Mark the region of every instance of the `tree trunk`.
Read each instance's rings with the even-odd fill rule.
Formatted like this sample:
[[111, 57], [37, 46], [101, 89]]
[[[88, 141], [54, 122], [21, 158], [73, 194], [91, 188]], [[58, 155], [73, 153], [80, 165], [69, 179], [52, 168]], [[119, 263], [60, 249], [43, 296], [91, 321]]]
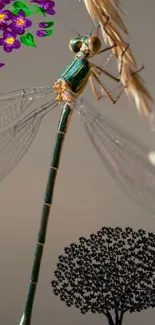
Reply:
[[118, 318], [117, 316], [115, 319], [115, 322], [113, 319], [109, 311], [108, 313], [107, 311], [106, 316], [108, 320], [108, 324], [111, 325], [122, 325], [123, 318], [123, 314], [121, 313]]
[[113, 320], [108, 318], [108, 324], [111, 325], [115, 325], [113, 321]]
[[107, 312], [106, 315], [108, 319], [108, 324], [111, 325], [116, 325], [113, 320], [111, 315], [110, 312]]

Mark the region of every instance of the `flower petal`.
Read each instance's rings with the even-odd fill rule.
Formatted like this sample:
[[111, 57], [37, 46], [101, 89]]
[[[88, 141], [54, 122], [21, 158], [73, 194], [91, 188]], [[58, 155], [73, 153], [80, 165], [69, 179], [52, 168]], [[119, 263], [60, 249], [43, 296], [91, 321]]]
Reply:
[[25, 22], [24, 27], [27, 28], [28, 28], [32, 26], [32, 21], [28, 19], [25, 19]]
[[17, 22], [19, 18], [17, 17], [19, 16], [13, 15], [12, 16], [12, 20], [15, 24]]
[[18, 33], [14, 30], [13, 30], [8, 33], [10, 33], [9, 37], [10, 36], [14, 38], [16, 38], [17, 34]]
[[2, 10], [5, 6], [5, 4], [1, 2], [0, 5], [0, 10]]
[[30, 2], [39, 4], [41, 2], [38, 0], [31, 0]]
[[51, 8], [47, 10], [47, 13], [50, 15], [55, 15], [56, 11], [52, 8]]
[[13, 46], [8, 44], [4, 44], [4, 51], [8, 53], [12, 52], [13, 48]]
[[3, 13], [5, 13], [5, 20], [8, 20], [12, 18], [12, 16], [13, 16], [11, 11], [9, 10], [4, 10]]
[[18, 17], [22, 18], [24, 21], [26, 14], [25, 16], [25, 12], [22, 10], [21, 9], [18, 13]]
[[4, 44], [5, 43], [3, 38], [0, 38], [0, 46], [3, 46]]
[[15, 40], [14, 45], [13, 43], [13, 47], [16, 49], [19, 49], [21, 45], [20, 41], [19, 40]]
[[1, 22], [0, 25], [0, 30], [6, 30], [8, 26], [5, 22]]
[[36, 33], [37, 36], [40, 37], [45, 37], [46, 35], [46, 31], [42, 30], [38, 30]]
[[16, 30], [19, 35], [23, 35], [25, 32], [25, 28], [23, 26], [19, 26], [17, 27], [16, 25]]
[[49, 8], [53, 8], [55, 5], [56, 4], [52, 1], [48, 2], [47, 4]]
[[8, 28], [13, 29], [15, 29], [16, 26], [14, 22], [13, 22], [9, 24], [8, 27]]
[[3, 35], [4, 39], [5, 39], [11, 36], [10, 33], [10, 31], [6, 30], [3, 32]]
[[4, 0], [5, 5], [6, 4], [10, 4], [12, 2], [10, 1], [15, 1], [13, 0]]

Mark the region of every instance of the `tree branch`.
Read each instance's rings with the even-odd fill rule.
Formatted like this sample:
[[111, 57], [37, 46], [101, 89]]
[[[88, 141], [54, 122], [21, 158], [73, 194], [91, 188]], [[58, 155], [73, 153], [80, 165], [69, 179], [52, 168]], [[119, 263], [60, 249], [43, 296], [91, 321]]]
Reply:
[[116, 324], [115, 324], [109, 311], [107, 309], [106, 314], [106, 315], [108, 319], [109, 325], [118, 325]]

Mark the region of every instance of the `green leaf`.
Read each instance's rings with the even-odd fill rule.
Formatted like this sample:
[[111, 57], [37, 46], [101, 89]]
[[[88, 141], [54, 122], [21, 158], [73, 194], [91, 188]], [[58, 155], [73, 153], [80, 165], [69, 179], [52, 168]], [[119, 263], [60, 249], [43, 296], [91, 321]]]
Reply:
[[11, 10], [14, 15], [18, 15], [18, 14], [20, 10], [21, 9], [16, 9], [14, 8]]
[[42, 8], [36, 5], [34, 5], [34, 6], [36, 10], [35, 12], [38, 13], [43, 16], [46, 17], [45, 10]]
[[25, 45], [26, 46], [38, 47], [37, 46], [36, 44], [35, 44], [33, 35], [30, 33], [26, 33], [26, 34], [20, 37], [20, 39], [21, 43]]
[[21, 9], [22, 10], [26, 13], [25, 14], [27, 17], [33, 14], [33, 11], [28, 8], [23, 2], [19, 1], [15, 1], [13, 4], [13, 8], [12, 12], [16, 15], [18, 15], [18, 13]]

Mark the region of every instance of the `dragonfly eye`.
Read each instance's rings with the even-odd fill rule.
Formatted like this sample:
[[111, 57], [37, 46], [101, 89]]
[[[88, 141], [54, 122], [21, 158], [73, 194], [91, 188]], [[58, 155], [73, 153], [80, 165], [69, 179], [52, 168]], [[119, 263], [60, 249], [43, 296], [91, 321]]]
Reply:
[[94, 53], [99, 51], [101, 48], [101, 42], [99, 38], [95, 36], [90, 36], [88, 42], [89, 49]]
[[82, 45], [82, 40], [79, 38], [74, 38], [70, 40], [69, 44], [69, 48], [72, 52], [77, 53], [79, 52]]

